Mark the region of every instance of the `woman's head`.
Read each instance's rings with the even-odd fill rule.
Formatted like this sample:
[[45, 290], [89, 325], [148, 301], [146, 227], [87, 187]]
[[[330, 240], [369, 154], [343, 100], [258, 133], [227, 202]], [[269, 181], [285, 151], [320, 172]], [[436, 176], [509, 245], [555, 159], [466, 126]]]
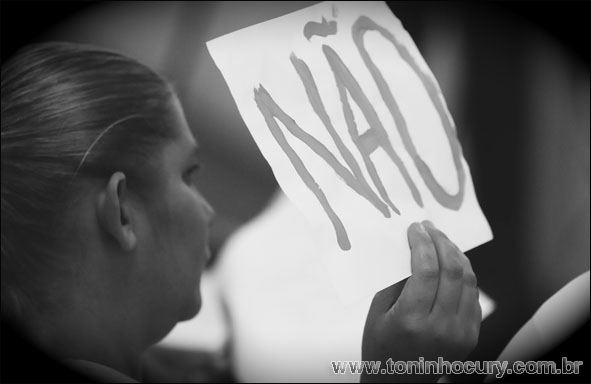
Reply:
[[67, 43], [45, 43], [26, 48], [2, 66], [1, 95], [2, 180], [1, 193], [2, 222], [1, 233], [2, 312], [17, 318], [58, 312], [79, 304], [71, 296], [73, 286], [95, 291], [97, 301], [121, 290], [118, 305], [125, 306], [137, 300], [137, 317], [154, 311], [177, 320], [190, 317], [196, 313], [200, 303], [196, 285], [206, 257], [207, 227], [213, 213], [194, 185], [194, 172], [198, 164], [192, 153], [196, 146], [176, 96], [168, 83], [150, 69], [131, 59], [110, 51]]

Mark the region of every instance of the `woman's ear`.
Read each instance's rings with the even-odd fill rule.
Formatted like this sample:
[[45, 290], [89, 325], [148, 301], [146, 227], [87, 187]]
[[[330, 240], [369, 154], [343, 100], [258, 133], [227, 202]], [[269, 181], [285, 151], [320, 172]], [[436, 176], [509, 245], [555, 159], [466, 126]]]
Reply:
[[116, 242], [123, 250], [130, 251], [135, 248], [137, 240], [131, 220], [130, 213], [129, 200], [126, 188], [126, 176], [121, 172], [115, 172], [110, 178], [107, 184], [99, 193], [97, 201], [97, 214], [100, 225]]

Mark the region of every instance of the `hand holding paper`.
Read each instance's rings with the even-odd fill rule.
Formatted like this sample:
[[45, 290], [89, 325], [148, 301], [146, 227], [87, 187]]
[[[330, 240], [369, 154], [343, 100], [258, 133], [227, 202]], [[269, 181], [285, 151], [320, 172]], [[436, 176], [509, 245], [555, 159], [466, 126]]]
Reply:
[[247, 28], [208, 42], [210, 52], [228, 84], [242, 116], [263, 154], [269, 162], [282, 189], [310, 220], [322, 249], [321, 253], [337, 288], [345, 300], [354, 300], [370, 294], [410, 275], [410, 252], [405, 234], [410, 223], [427, 218], [433, 221], [464, 251], [491, 239], [491, 231], [477, 203], [468, 166], [462, 154], [453, 122], [435, 79], [409, 36], [385, 4], [380, 2], [325, 2], [276, 19]]
[[[418, 361], [421, 357], [426, 361], [435, 361], [440, 357], [448, 361], [463, 360], [475, 346], [478, 340], [482, 314], [478, 299], [478, 291], [474, 274], [469, 261], [445, 235], [427, 221], [422, 224], [415, 223], [408, 230], [408, 240], [411, 248], [412, 274], [401, 288], [401, 282], [378, 293], [372, 302], [365, 327], [363, 342], [362, 361], [381, 361], [386, 368], [388, 359], [392, 361]], [[405, 375], [390, 373], [386, 375], [363, 375], [361, 381], [394, 380], [402, 382], [435, 380], [436, 376]]]

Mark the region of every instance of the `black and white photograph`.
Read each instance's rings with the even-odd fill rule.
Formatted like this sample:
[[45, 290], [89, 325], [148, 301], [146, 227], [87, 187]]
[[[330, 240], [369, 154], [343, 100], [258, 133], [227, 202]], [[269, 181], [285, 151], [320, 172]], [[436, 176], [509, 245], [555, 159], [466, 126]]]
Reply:
[[1, 382], [203, 383], [286, 382], [590, 383], [590, 1], [4, 1], [0, 2], [1, 28]]

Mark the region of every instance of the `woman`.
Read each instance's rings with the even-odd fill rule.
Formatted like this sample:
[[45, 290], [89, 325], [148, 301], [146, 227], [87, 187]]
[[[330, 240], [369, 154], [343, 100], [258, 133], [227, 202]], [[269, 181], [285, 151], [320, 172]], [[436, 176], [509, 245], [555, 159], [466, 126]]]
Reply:
[[[169, 84], [146, 66], [113, 52], [67, 43], [46, 43], [27, 47], [2, 67], [2, 314], [17, 322], [42, 349], [100, 379], [110, 381], [140, 379], [139, 359], [143, 351], [166, 335], [177, 322], [196, 316], [201, 305], [198, 281], [209, 256], [208, 231], [214, 212], [195, 186], [199, 168], [198, 145], [187, 124], [180, 102]], [[371, 306], [364, 333], [363, 360], [435, 360], [440, 356], [449, 361], [464, 358], [477, 342], [481, 317], [476, 281], [468, 259], [429, 222], [409, 227], [413, 274], [407, 281], [378, 292]], [[401, 375], [367, 375], [362, 379], [408, 379]]]

